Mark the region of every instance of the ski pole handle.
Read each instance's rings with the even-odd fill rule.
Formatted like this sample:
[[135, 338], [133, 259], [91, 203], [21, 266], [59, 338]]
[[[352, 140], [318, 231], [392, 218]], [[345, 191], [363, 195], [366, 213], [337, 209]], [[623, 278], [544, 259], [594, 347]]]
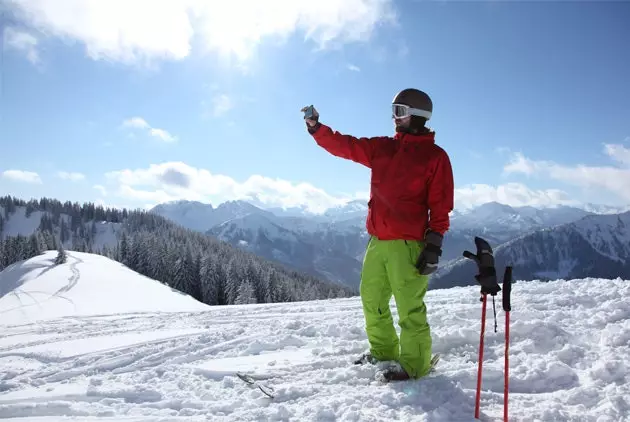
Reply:
[[502, 302], [503, 310], [507, 312], [511, 311], [511, 296], [512, 274], [512, 266], [506, 266], [505, 270], [503, 283]]

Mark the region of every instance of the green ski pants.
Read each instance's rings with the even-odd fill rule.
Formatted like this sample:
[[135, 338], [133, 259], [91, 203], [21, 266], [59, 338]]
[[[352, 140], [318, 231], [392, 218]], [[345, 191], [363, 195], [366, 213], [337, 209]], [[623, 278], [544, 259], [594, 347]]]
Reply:
[[[418, 378], [427, 374], [430, 369], [432, 342], [430, 330], [427, 320], [424, 299], [428, 286], [429, 277], [420, 274], [415, 266], [416, 261], [424, 246], [424, 242], [409, 240], [381, 240], [372, 236], [368, 243], [363, 263], [361, 278], [360, 291], [371, 355], [378, 360], [393, 360], [398, 361], [411, 378]], [[401, 331], [399, 339], [394, 326], [389, 304], [393, 293], [396, 304]]]

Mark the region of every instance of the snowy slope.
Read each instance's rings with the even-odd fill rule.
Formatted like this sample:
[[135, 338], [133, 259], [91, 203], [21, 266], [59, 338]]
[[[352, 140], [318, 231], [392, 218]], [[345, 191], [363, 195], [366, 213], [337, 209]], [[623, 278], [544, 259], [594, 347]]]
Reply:
[[191, 297], [180, 293], [161, 283], [143, 276], [114, 261], [102, 256], [77, 252], [67, 252], [68, 258], [65, 264], [55, 265], [56, 251], [49, 251], [39, 256], [13, 264], [0, 273], [0, 324], [13, 324], [35, 322], [39, 320], [69, 316], [85, 316], [164, 311], [169, 312], [193, 310], [206, 310], [208, 306], [197, 301]]
[[[80, 313], [76, 316], [31, 322], [37, 306], [21, 305], [28, 314], [14, 313], [13, 325], [0, 325], [0, 418], [12, 421], [50, 422], [74, 418], [78, 420], [173, 421], [249, 421], [272, 420], [301, 421], [473, 421], [481, 305], [476, 287], [431, 291], [426, 295], [435, 351], [443, 355], [436, 373], [423, 380], [384, 384], [374, 381], [377, 366], [353, 366], [350, 361], [367, 348], [360, 298], [294, 303], [205, 307], [203, 313], [173, 292], [130, 291], [127, 295], [94, 298], [88, 289], [77, 289], [91, 277], [104, 272], [104, 264], [76, 254], [84, 262], [76, 265], [83, 275], [69, 292]], [[587, 279], [563, 281], [518, 283], [514, 285], [510, 353], [510, 421], [624, 421], [630, 417], [630, 280]], [[482, 400], [482, 420], [501, 421], [503, 384], [503, 312], [497, 299], [498, 333], [493, 332], [491, 307], [488, 314]], [[265, 382], [276, 391], [273, 400], [233, 376], [236, 370], [248, 371], [269, 379]], [[62, 271], [52, 270], [41, 276], [58, 285], [66, 285], [72, 261]], [[111, 309], [108, 315], [93, 315], [82, 302]], [[24, 295], [35, 293], [40, 287], [26, 283], [20, 286]], [[182, 312], [159, 312], [166, 303], [176, 303]], [[16, 303], [0, 302], [0, 316]], [[33, 276], [44, 270], [33, 267], [29, 273]], [[98, 293], [106, 295], [107, 283]]]
[[[16, 208], [15, 213], [11, 214], [9, 219], [5, 219], [2, 232], [0, 234], [0, 239], [11, 236], [23, 235], [24, 236], [29, 236], [36, 231], [39, 226], [42, 216], [46, 213], [39, 211], [34, 211], [28, 217], [26, 214], [26, 207], [21, 206]], [[3, 207], [0, 207], [0, 212], [4, 215]]]
[[601, 254], [613, 260], [624, 262], [630, 259], [630, 211], [622, 214], [617, 214], [587, 217], [576, 223], [571, 225], [579, 233]]
[[[11, 214], [7, 220], [5, 217], [3, 226], [0, 232], [0, 239], [21, 235], [22, 236], [29, 236], [36, 232], [40, 226], [43, 216], [51, 217], [51, 212], [33, 211], [27, 216], [26, 207], [22, 206], [17, 206], [14, 213]], [[122, 231], [122, 223], [99, 221], [101, 222], [88, 223], [84, 225], [87, 230], [95, 230], [92, 236], [93, 242], [93, 247], [101, 249], [105, 246], [111, 248], [117, 245], [118, 241], [118, 237]], [[71, 225], [71, 218], [65, 214], [60, 214], [60, 220], [64, 222], [67, 229], [66, 239], [64, 243], [64, 247], [69, 248], [74, 248], [72, 234], [69, 229]], [[58, 228], [55, 233], [58, 239], [59, 237]], [[0, 212], [3, 212], [1, 206]]]

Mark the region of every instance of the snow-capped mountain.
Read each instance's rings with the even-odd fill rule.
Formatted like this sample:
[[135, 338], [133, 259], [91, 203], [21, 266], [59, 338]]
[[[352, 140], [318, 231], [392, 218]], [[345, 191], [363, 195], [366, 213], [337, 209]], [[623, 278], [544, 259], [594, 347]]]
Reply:
[[359, 220], [362, 225], [368, 213], [367, 201], [361, 200], [353, 200], [343, 205], [330, 208], [323, 213], [323, 218], [336, 222], [353, 220], [351, 221]]
[[88, 203], [82, 205], [45, 198], [27, 201], [10, 197], [0, 197], [0, 270], [22, 260], [37, 256], [48, 250], [58, 250], [62, 244], [66, 250], [99, 254], [114, 260], [134, 271], [161, 282], [210, 305], [259, 302], [297, 301], [353, 295], [356, 290], [286, 266], [281, 266], [255, 254], [233, 247], [227, 243], [182, 227], [160, 216], [139, 210], [115, 210]]
[[204, 232], [215, 226], [231, 219], [247, 215], [253, 213], [267, 214], [272, 216], [273, 214], [255, 206], [245, 201], [236, 200], [222, 203], [216, 208], [209, 204], [203, 203], [196, 201], [179, 200], [160, 204], [152, 208], [151, 212], [162, 216], [184, 227], [197, 231]]
[[[599, 277], [605, 278], [630, 277], [630, 211], [621, 214], [589, 215], [575, 222], [535, 231], [499, 245], [494, 245], [496, 264], [501, 278], [503, 269], [507, 265], [512, 265], [514, 277], [520, 280]], [[476, 266], [469, 259], [461, 258], [452, 264], [443, 266], [432, 279], [432, 287], [449, 287], [457, 285], [467, 285], [475, 283]], [[475, 244], [472, 240], [466, 248], [474, 253]]]
[[355, 288], [358, 286], [362, 256], [367, 240], [364, 225], [364, 218], [356, 215], [361, 209], [360, 202], [331, 210], [328, 215], [313, 215], [309, 217], [304, 212], [300, 215], [276, 215], [268, 210], [264, 210], [248, 202], [239, 200], [222, 203], [216, 208], [211, 205], [193, 201], [175, 201], [156, 206], [151, 211], [167, 218], [185, 227], [211, 235], [219, 239], [290, 267]]
[[[230, 243], [295, 268], [304, 269], [310, 272], [350, 286], [358, 285], [360, 268], [368, 237], [365, 227], [368, 206], [365, 201], [356, 200], [341, 206], [334, 207], [321, 214], [311, 214], [301, 209], [283, 210], [277, 214], [244, 201], [233, 201], [222, 204], [215, 208], [210, 205], [180, 201], [168, 204], [168, 207], [157, 206], [152, 210], [186, 227], [208, 233]], [[446, 266], [460, 258], [463, 250], [470, 247], [475, 236], [483, 236], [495, 246], [538, 230], [572, 222], [592, 214], [581, 208], [564, 206], [547, 208], [513, 207], [495, 202], [491, 202], [468, 210], [455, 210], [451, 217], [451, 228], [445, 237], [441, 265]], [[190, 210], [202, 210], [196, 214]]]
[[463, 250], [473, 243], [475, 236], [480, 236], [486, 239], [492, 244], [501, 244], [524, 234], [545, 228], [575, 221], [591, 213], [579, 208], [565, 206], [544, 208], [536, 208], [528, 206], [518, 207], [513, 207], [495, 202], [490, 202], [465, 211], [454, 210], [451, 217], [451, 227], [444, 240], [442, 260], [445, 264], [454, 259], [460, 259]]
[[451, 220], [452, 230], [467, 231], [474, 231], [477, 235], [493, 237], [493, 241], [506, 241], [520, 234], [539, 229], [578, 220], [590, 213], [581, 209], [567, 206], [540, 209], [528, 206], [520, 207], [513, 207], [495, 202], [490, 202], [479, 206], [463, 213], [454, 213]]
[[[353, 257], [344, 254], [338, 244], [328, 243], [328, 246], [317, 236], [324, 236], [321, 231], [300, 230], [296, 228], [301, 226], [300, 220], [278, 217], [261, 213], [255, 212], [224, 222], [210, 229], [207, 233], [219, 239], [252, 252], [265, 258], [270, 259], [311, 274], [355, 288], [359, 286], [360, 262]], [[286, 226], [293, 227], [292, 231]]]

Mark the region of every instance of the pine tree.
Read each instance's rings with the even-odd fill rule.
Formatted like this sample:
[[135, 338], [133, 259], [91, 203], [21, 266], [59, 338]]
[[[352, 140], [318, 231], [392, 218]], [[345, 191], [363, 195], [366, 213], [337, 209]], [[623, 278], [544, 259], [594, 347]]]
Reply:
[[127, 262], [128, 248], [128, 241], [127, 236], [125, 232], [123, 232], [121, 238], [119, 245], [119, 248], [118, 261], [126, 265], [127, 265], [128, 261]]
[[29, 237], [29, 249], [28, 258], [34, 257], [40, 255], [42, 252], [41, 246], [39, 238], [39, 232], [36, 232]]
[[251, 304], [256, 303], [255, 293], [253, 287], [251, 283], [247, 278], [240, 283], [238, 290], [238, 293], [234, 303], [237, 304]]
[[58, 254], [55, 260], [55, 264], [62, 264], [66, 262], [67, 260], [67, 255], [65, 251], [61, 242], [59, 242], [58, 245]]
[[7, 261], [6, 257], [5, 248], [5, 241], [0, 238], [0, 271], [2, 271], [6, 266]]
[[66, 243], [69, 237], [68, 228], [65, 219], [61, 219], [60, 222], [60, 228], [59, 241], [64, 244]]
[[[0, 206], [5, 215], [0, 222], [3, 227], [18, 207], [28, 207], [32, 218], [40, 218], [34, 236], [16, 236], [2, 237], [0, 232], [0, 265], [5, 267], [17, 261], [29, 258], [45, 250], [58, 250], [58, 260], [63, 263], [67, 259], [64, 247], [72, 243], [72, 247], [79, 251], [90, 251], [110, 257], [143, 274], [169, 285], [206, 303], [216, 305], [251, 302], [263, 303], [346, 296], [352, 293], [347, 289], [283, 267], [211, 237], [176, 225], [165, 218], [142, 210], [119, 210], [86, 203], [82, 205], [68, 201], [64, 202], [46, 198], [28, 202], [15, 198], [7, 196], [0, 198]], [[101, 234], [108, 236], [107, 230], [97, 230], [96, 223], [112, 222], [109, 228], [119, 240], [112, 244], [102, 243], [102, 249], [94, 246], [101, 243]]]

